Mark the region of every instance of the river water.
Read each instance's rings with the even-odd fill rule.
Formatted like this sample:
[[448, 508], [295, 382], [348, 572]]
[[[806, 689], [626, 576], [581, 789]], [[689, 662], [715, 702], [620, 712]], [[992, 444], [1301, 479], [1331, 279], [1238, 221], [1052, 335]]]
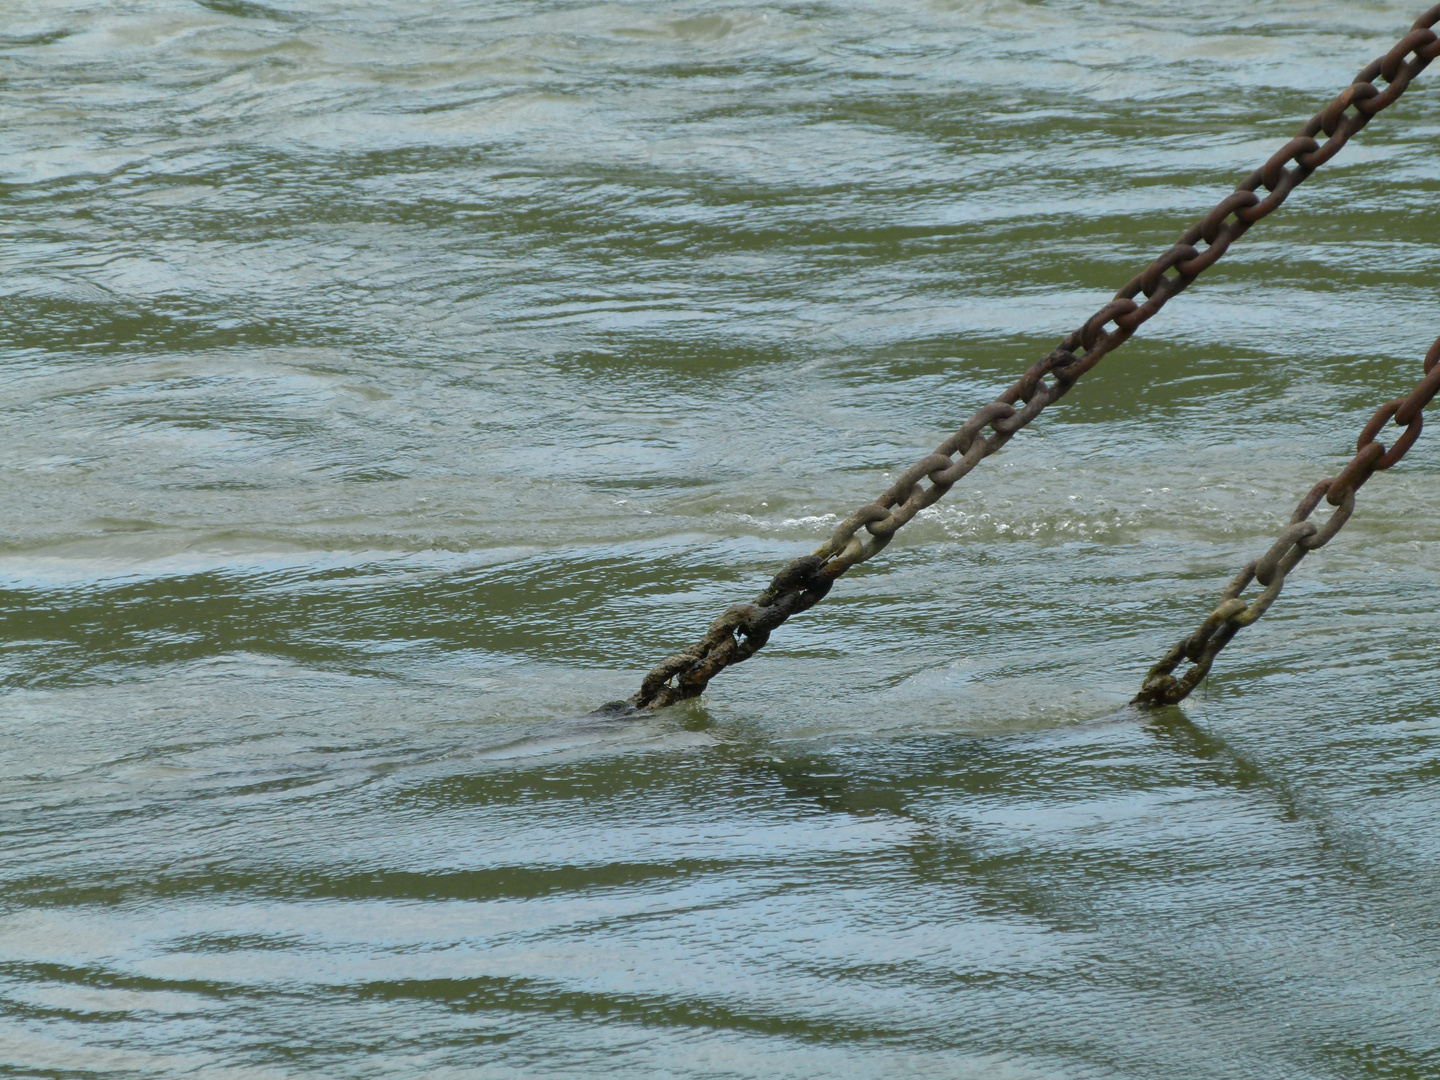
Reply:
[[1440, 324], [1440, 88], [1433, 70], [1123, 350], [701, 700], [640, 719], [584, 719], [876, 493], [1099, 305], [1403, 33], [1421, 6], [1396, 0], [975, 0], [777, 4], [172, 0], [0, 4], [3, 427], [0, 514], [0, 1074], [30, 1077], [568, 1077], [1387, 1078], [1440, 1076], [1440, 681], [1435, 676], [1440, 533], [1440, 436], [1367, 485], [1347, 531], [1300, 568], [1267, 618], [1238, 637], [1195, 699], [1150, 717], [1124, 707], [1151, 663], [1207, 613], [1234, 570], [1263, 552], [1304, 491], [1345, 462], [1372, 408], [1410, 388]]

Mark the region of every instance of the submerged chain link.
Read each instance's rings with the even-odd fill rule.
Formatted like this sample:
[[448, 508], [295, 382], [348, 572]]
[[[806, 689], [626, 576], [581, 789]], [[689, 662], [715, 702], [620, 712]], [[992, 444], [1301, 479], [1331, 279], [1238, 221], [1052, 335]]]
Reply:
[[929, 455], [903, 473], [883, 496], [847, 517], [817, 551], [787, 566], [752, 603], [732, 606], [717, 619], [698, 642], [654, 667], [628, 705], [648, 711], [699, 695], [718, 672], [755, 654], [778, 625], [821, 600], [839, 576], [882, 550], [901, 527], [941, 497], [984, 458], [996, 452], [1103, 359], [1218, 260], [1254, 224], [1272, 213], [1318, 168], [1335, 156], [1371, 118], [1392, 104], [1440, 52], [1440, 39], [1432, 28], [1440, 21], [1440, 4], [1424, 14], [1395, 47], [1362, 70], [1353, 84], [1312, 117], [1292, 139], [1085, 323]]
[[[1423, 377], [1410, 395], [1380, 407], [1358, 437], [1356, 455], [1339, 475], [1319, 482], [1302, 500], [1284, 533], [1264, 556], [1247, 564], [1223, 592], [1219, 604], [1194, 633], [1180, 640], [1148, 674], [1132, 704], [1154, 707], [1179, 703], [1194, 690], [1209, 672], [1217, 655], [1239, 631], [1260, 619], [1282, 591], [1287, 575], [1311, 552], [1327, 545], [1353, 515], [1356, 491], [1376, 472], [1391, 468], [1404, 457], [1423, 430], [1423, 410], [1440, 391], [1440, 338], [1425, 357]], [[1405, 429], [1388, 449], [1376, 438], [1390, 421]], [[1335, 509], [1322, 527], [1308, 520], [1323, 498]], [[1255, 580], [1264, 591], [1250, 603], [1241, 598], [1241, 594]], [[1193, 665], [1182, 677], [1176, 678], [1173, 671], [1186, 659]]]

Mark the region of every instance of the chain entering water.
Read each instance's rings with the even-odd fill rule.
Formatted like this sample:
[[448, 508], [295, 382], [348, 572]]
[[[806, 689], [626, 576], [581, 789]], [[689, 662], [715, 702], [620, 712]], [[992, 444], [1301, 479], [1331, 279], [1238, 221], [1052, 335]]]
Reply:
[[[1424, 375], [1410, 395], [1380, 407], [1359, 436], [1356, 456], [1338, 476], [1321, 481], [1303, 498], [1284, 533], [1264, 556], [1247, 564], [1222, 593], [1221, 602], [1194, 633], [1180, 640], [1148, 674], [1132, 704], [1147, 706], [1177, 704], [1190, 694], [1209, 672], [1217, 655], [1239, 631], [1255, 622], [1268, 610], [1283, 588], [1287, 576], [1309, 553], [1326, 545], [1341, 530], [1354, 512], [1356, 491], [1376, 472], [1390, 468], [1404, 457], [1423, 430], [1423, 410], [1440, 391], [1440, 338], [1425, 357]], [[1391, 420], [1406, 429], [1388, 450], [1376, 437]], [[1308, 520], [1323, 498], [1335, 509], [1322, 527]], [[1250, 604], [1239, 596], [1255, 580], [1265, 590]], [[1193, 665], [1180, 679], [1172, 674], [1185, 659]]]
[[[1371, 118], [1395, 102], [1440, 52], [1440, 39], [1432, 28], [1440, 21], [1439, 3], [1420, 17], [1400, 43], [1361, 71], [1354, 82], [1303, 126], [1301, 131], [1087, 321], [929, 455], [907, 470], [879, 499], [850, 514], [814, 554], [793, 561], [752, 603], [732, 606], [713, 622], [701, 640], [652, 668], [627, 706], [650, 711], [699, 695], [718, 673], [753, 656], [784, 621], [820, 601], [840, 575], [884, 549], [896, 532], [1073, 387], [1077, 381], [1215, 263], [1252, 225], [1271, 214], [1317, 169], [1334, 157]], [[1371, 474], [1353, 464], [1335, 483], [1348, 482], [1349, 497], [1324, 529], [1305, 538], [1333, 535], [1348, 515], [1354, 491]], [[1303, 553], [1281, 569], [1289, 554], [1257, 567], [1282, 577], [1307, 550], [1290, 547]], [[1240, 628], [1211, 630], [1203, 649], [1224, 635], [1215, 652]], [[1414, 437], [1407, 432], [1390, 452], [1407, 450]]]

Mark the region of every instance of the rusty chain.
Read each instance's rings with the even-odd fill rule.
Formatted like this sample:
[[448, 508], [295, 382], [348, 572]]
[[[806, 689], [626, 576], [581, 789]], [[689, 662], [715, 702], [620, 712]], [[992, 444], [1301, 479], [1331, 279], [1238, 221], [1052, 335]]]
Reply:
[[716, 619], [698, 642], [653, 667], [627, 705], [650, 711], [699, 695], [717, 673], [754, 655], [779, 625], [822, 599], [839, 576], [882, 550], [901, 527], [940, 498], [984, 458], [996, 452], [1103, 359], [1218, 260], [1250, 227], [1276, 210], [1315, 170], [1335, 156], [1370, 119], [1395, 102], [1440, 52], [1440, 39], [1432, 28], [1440, 21], [1439, 3], [1421, 16], [1397, 46], [1362, 70], [1354, 82], [1319, 112], [1284, 146], [1085, 323], [1027, 371], [993, 403], [985, 406], [932, 453], [903, 473], [883, 496], [847, 517], [815, 553], [793, 561], [752, 603], [732, 606]]
[[[1423, 429], [1423, 410], [1440, 391], [1440, 338], [1425, 357], [1424, 375], [1410, 395], [1379, 407], [1358, 438], [1356, 455], [1339, 475], [1319, 482], [1301, 501], [1284, 533], [1264, 556], [1247, 564], [1222, 593], [1221, 602], [1194, 633], [1180, 640], [1148, 674], [1132, 704], [1150, 707], [1177, 704], [1189, 695], [1209, 672], [1217, 655], [1239, 631], [1260, 619], [1279, 595], [1289, 574], [1309, 553], [1326, 545], [1342, 529], [1354, 512], [1356, 492], [1377, 472], [1388, 469], [1403, 459]], [[1405, 430], [1388, 449], [1376, 438], [1391, 420]], [[1308, 520], [1323, 498], [1335, 509], [1322, 527]], [[1239, 597], [1254, 580], [1264, 589], [1251, 603]], [[1186, 659], [1193, 665], [1182, 677], [1175, 677], [1174, 670]]]

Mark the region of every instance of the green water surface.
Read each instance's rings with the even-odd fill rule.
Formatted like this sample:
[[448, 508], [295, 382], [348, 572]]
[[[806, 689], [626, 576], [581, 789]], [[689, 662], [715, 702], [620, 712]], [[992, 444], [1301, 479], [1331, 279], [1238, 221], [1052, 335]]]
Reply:
[[1238, 637], [1194, 700], [1150, 717], [1125, 709], [1149, 665], [1208, 612], [1231, 574], [1267, 548], [1305, 491], [1344, 464], [1374, 406], [1408, 391], [1440, 326], [1440, 65], [1124, 348], [700, 701], [639, 719], [583, 718], [825, 536], [1087, 316], [1404, 32], [1421, 0], [953, 0], [826, 3], [49, 0], [0, 8], [0, 1077], [948, 1078], [952, 1079], [1440, 1078], [1440, 434], [1365, 487], [1348, 529], [1298, 570], [1268, 617]]

